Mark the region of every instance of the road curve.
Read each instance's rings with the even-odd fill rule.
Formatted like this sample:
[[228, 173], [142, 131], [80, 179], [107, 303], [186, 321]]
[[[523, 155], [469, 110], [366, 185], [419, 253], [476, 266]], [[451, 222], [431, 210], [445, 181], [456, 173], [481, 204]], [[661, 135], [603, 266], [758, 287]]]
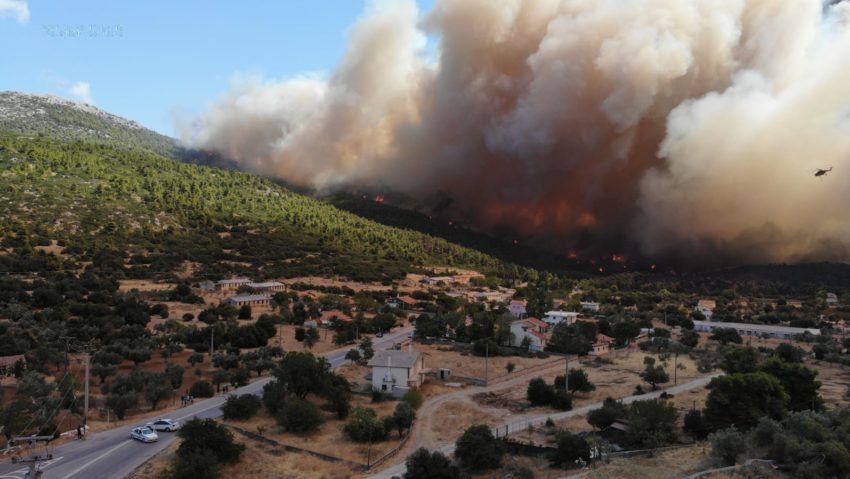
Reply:
[[[550, 417], [554, 422], [572, 417], [585, 415], [590, 411], [601, 407], [603, 402], [597, 402], [578, 407], [561, 413], [520, 415], [512, 417], [510, 422], [504, 422], [494, 427], [494, 432], [503, 437], [507, 428], [508, 433], [522, 431], [530, 425], [541, 425]], [[711, 379], [722, 374], [715, 373], [679, 385], [645, 394], [628, 396], [620, 399], [626, 404], [636, 401], [656, 398], [665, 392], [669, 394], [677, 394], [681, 392], [704, 387], [709, 383]], [[395, 460], [400, 462], [372, 475], [369, 479], [389, 479], [393, 477], [400, 477], [407, 471], [404, 463], [405, 457], [396, 457]], [[449, 456], [454, 452], [455, 444], [451, 443], [444, 443], [436, 449]]]
[[[52, 448], [53, 460], [41, 464], [44, 479], [118, 479], [125, 478], [157, 453], [168, 447], [177, 438], [175, 433], [159, 432], [159, 441], [151, 444], [145, 444], [129, 439], [129, 431], [140, 424], [132, 424], [88, 435], [85, 441], [74, 441]], [[218, 418], [221, 414], [220, 407], [224, 402], [226, 396], [217, 396], [165, 414], [163, 415], [182, 422], [194, 418]], [[406, 327], [387, 334], [382, 338], [373, 338], [374, 349], [385, 349], [394, 343], [411, 336], [413, 331], [413, 327]], [[0, 479], [23, 479], [28, 468], [6, 462], [0, 465]], [[255, 381], [248, 385], [233, 391], [232, 394], [258, 394], [271, 379], [267, 377]], [[344, 357], [349, 348], [343, 348], [324, 354], [334, 369], [348, 362]], [[139, 420], [142, 424], [148, 420]]]

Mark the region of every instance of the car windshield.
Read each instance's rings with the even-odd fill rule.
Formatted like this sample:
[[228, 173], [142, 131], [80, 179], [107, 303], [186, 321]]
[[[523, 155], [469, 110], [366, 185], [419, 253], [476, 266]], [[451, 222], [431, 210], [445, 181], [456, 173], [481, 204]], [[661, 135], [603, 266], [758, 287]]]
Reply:
[[141, 433], [145, 434], [149, 434], [153, 432], [151, 428], [146, 427], [141, 429]]

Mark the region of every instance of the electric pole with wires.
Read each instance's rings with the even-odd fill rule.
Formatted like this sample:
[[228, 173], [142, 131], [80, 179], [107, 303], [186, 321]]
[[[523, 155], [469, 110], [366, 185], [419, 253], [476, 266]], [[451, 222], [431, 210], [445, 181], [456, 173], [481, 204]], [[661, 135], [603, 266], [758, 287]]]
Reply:
[[62, 337], [66, 342], [66, 347], [68, 351], [74, 350], [74, 352], [80, 352], [83, 356], [82, 361], [84, 365], [84, 404], [82, 420], [82, 430], [84, 436], [87, 430], [87, 422], [90, 400], [90, 373], [91, 353], [95, 348], [91, 342], [85, 343], [78, 341], [72, 337]]
[[43, 436], [18, 436], [13, 439], [14, 443], [24, 442], [30, 445], [28, 456], [26, 458], [12, 457], [12, 464], [27, 464], [29, 469], [26, 477], [29, 479], [39, 479], [42, 475], [39, 466], [40, 462], [51, 460], [53, 457], [52, 453], [46, 452], [42, 455], [34, 453], [39, 442], [47, 443], [54, 438], [50, 434]]

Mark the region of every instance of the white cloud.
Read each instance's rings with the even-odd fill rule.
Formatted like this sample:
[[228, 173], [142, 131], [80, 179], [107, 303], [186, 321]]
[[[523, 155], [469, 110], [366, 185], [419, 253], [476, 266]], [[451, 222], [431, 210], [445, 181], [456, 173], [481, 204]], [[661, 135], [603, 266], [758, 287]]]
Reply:
[[94, 101], [91, 95], [91, 90], [89, 82], [77, 81], [70, 87], [70, 92], [73, 96], [82, 101], [89, 104], [94, 104]]
[[30, 13], [27, 0], [0, 0], [0, 17], [11, 15], [15, 16], [18, 22], [22, 24], [27, 23], [30, 17]]

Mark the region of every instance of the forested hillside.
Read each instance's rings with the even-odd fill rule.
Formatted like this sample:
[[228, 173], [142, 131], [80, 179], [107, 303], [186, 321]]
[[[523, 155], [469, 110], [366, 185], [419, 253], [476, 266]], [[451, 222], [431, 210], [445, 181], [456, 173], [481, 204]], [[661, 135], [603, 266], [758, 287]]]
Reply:
[[184, 260], [202, 262], [206, 274], [241, 265], [262, 267], [262, 275], [284, 276], [308, 273], [338, 274], [359, 279], [395, 278], [417, 266], [433, 264], [467, 266], [504, 274], [521, 274], [518, 270], [474, 250], [459, 247], [441, 239], [406, 230], [387, 227], [339, 210], [318, 200], [293, 193], [268, 180], [250, 174], [180, 163], [139, 148], [126, 148], [85, 141], [64, 142], [44, 136], [29, 138], [7, 135], [0, 138], [0, 212], [4, 247], [46, 244], [54, 238], [67, 247], [66, 252], [84, 256], [106, 249], [138, 266], [139, 275], [146, 269], [163, 273]]

